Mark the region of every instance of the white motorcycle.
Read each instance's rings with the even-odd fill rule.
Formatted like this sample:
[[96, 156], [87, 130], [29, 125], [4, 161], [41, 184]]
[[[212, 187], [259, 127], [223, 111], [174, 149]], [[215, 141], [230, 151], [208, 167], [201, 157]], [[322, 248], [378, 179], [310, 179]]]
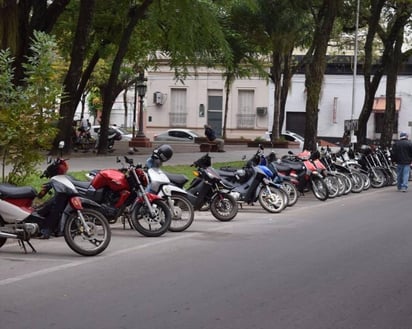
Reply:
[[[93, 203], [93, 205], [99, 207], [95, 202], [79, 197], [76, 188], [64, 174], [67, 170], [66, 162], [58, 157], [45, 171], [42, 176], [51, 179], [42, 186], [40, 193], [36, 192], [34, 188], [28, 186], [20, 187], [9, 184], [0, 184], [0, 248], [4, 245], [8, 239], [16, 239], [27, 254], [26, 243], [35, 253], [36, 250], [29, 240], [33, 238], [47, 239], [53, 236], [63, 236], [69, 247], [75, 252], [84, 256], [93, 256], [99, 254], [105, 250], [111, 241], [111, 231], [107, 219], [97, 211], [87, 208], [87, 204]], [[32, 205], [35, 198], [41, 198], [52, 192], [52, 197], [36, 208]]]
[[[170, 146], [165, 144], [160, 146], [154, 150], [151, 156], [146, 163], [147, 174], [149, 179], [149, 184], [148, 188], [149, 192], [156, 194], [164, 199], [171, 210], [172, 216], [172, 221], [169, 230], [173, 232], [181, 232], [190, 227], [194, 219], [194, 209], [188, 193], [183, 189], [171, 183], [171, 182], [167, 175], [160, 168], [162, 163], [170, 159], [171, 155], [173, 152]], [[170, 156], [164, 158], [163, 154], [169, 154], [170, 151]]]

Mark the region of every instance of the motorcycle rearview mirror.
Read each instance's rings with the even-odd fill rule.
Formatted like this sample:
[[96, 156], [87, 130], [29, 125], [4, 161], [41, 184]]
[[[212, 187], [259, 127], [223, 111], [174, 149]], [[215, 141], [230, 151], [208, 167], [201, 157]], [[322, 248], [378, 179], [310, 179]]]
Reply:
[[58, 149], [60, 150], [60, 157], [63, 157], [63, 151], [65, 144], [66, 143], [62, 140], [63, 141], [60, 141], [58, 145]]

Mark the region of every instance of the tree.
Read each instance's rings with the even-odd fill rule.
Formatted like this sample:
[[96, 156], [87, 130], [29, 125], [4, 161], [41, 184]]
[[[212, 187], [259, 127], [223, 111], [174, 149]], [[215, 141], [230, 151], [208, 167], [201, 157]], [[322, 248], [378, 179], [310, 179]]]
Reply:
[[30, 49], [30, 42], [34, 35], [34, 31], [38, 31], [50, 33], [54, 25], [59, 17], [65, 9], [70, 0], [56, 0], [52, 1], [46, 0], [21, 1], [17, 0], [0, 0], [0, 49], [10, 49], [11, 53], [15, 59], [14, 62], [14, 82], [16, 85], [23, 83], [24, 75], [24, 70], [23, 65], [29, 55]]
[[[370, 3], [367, 19], [368, 32], [364, 48], [365, 49], [364, 66], [364, 79], [365, 97], [361, 112], [359, 116], [357, 136], [358, 145], [366, 144], [367, 126], [368, 121], [372, 112], [375, 95], [384, 74], [388, 75], [387, 84], [387, 98], [385, 116], [385, 122], [390, 123], [385, 125], [385, 130], [381, 137], [381, 142], [382, 146], [386, 146], [391, 143], [393, 130], [392, 125], [395, 114], [395, 101], [396, 79], [399, 67], [403, 61], [408, 60], [411, 51], [407, 51], [400, 55], [404, 30], [405, 25], [408, 23], [411, 15], [411, 4], [406, 1], [398, 3], [397, 10], [392, 9], [390, 2], [382, 0], [375, 0]], [[374, 66], [374, 45], [376, 34], [380, 39], [384, 50]]]
[[12, 167], [7, 180], [12, 183], [20, 183], [28, 175], [34, 172], [36, 167], [43, 158], [40, 150], [49, 148], [57, 132], [55, 124], [58, 118], [56, 109], [62, 94], [61, 87], [61, 77], [58, 73], [58, 59], [55, 40], [47, 35], [39, 32], [34, 32], [34, 38], [31, 44], [30, 51], [32, 55], [28, 57], [22, 68], [25, 77], [23, 86], [15, 86], [14, 81], [14, 61], [9, 50], [0, 50], [0, 95], [0, 151], [3, 168], [3, 181], [6, 177], [4, 170], [6, 165], [11, 165]]
[[314, 21], [317, 23], [314, 34], [313, 43], [313, 51], [310, 62], [306, 65], [305, 72], [305, 85], [307, 97], [306, 102], [306, 110], [305, 137], [304, 149], [311, 150], [316, 150], [317, 136], [317, 129], [319, 110], [318, 105], [326, 64], [326, 53], [329, 41], [332, 31], [335, 19], [337, 17], [339, 8], [342, 4], [342, 0], [323, 0], [314, 17]]

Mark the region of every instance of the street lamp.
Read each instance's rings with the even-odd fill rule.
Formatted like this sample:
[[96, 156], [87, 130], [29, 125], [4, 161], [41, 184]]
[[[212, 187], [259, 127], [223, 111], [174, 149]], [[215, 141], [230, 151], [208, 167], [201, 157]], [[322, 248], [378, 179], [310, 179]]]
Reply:
[[137, 137], [136, 136], [136, 120], [137, 102], [137, 82], [135, 82], [134, 87], [134, 97], [133, 116], [132, 133], [133, 138]]
[[143, 101], [145, 94], [146, 96], [147, 87], [146, 83], [144, 81], [140, 81], [138, 85], [136, 86], [138, 95], [139, 97], [139, 126], [137, 136], [142, 137], [144, 137], [145, 136], [143, 130]]

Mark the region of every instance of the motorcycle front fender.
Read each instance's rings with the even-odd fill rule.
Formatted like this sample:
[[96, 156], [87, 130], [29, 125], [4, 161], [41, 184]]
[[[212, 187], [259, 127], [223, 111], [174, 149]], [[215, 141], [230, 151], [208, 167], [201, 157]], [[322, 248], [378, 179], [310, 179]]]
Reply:
[[175, 193], [187, 195], [189, 193], [183, 189], [174, 185], [168, 184], [167, 185], [163, 185], [161, 189], [161, 194], [168, 196], [170, 196], [173, 194], [177, 194]]

